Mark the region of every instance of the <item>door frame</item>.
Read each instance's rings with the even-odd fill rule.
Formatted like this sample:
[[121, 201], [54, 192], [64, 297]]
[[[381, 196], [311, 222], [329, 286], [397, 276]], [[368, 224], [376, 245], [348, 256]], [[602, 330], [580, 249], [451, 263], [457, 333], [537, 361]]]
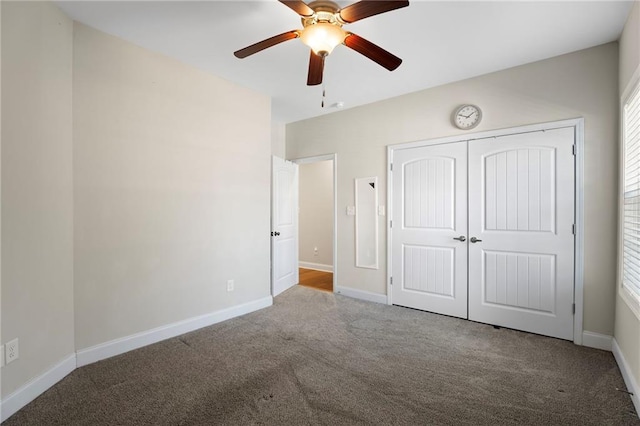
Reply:
[[333, 232], [332, 236], [333, 254], [333, 275], [332, 279], [333, 283], [333, 292], [336, 293], [338, 272], [337, 261], [338, 257], [337, 230], [337, 153], [329, 154], [299, 158], [291, 160], [293, 162], [299, 165], [331, 160], [333, 165], [333, 188], [332, 186], [333, 194], [332, 198], [333, 204]]
[[584, 292], [584, 156], [584, 117], [571, 119], [472, 133], [397, 144], [387, 146], [387, 236], [387, 304], [392, 306], [392, 244], [393, 234], [391, 225], [393, 218], [393, 198], [392, 165], [395, 150], [458, 142], [470, 142], [474, 140], [518, 134], [536, 132], [562, 128], [573, 127], [575, 131], [575, 179], [574, 183], [575, 197], [575, 208], [574, 271], [574, 301], [575, 307], [573, 333], [573, 342], [578, 345], [583, 345], [583, 314]]

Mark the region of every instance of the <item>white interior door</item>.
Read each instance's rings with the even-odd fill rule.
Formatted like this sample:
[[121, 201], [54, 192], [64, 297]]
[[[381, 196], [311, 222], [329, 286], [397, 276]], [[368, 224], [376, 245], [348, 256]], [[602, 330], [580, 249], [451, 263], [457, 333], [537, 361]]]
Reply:
[[395, 304], [463, 318], [467, 318], [467, 181], [467, 142], [461, 142], [398, 150], [394, 152], [393, 167], [393, 208], [394, 214], [392, 252], [392, 299]]
[[272, 165], [272, 226], [271, 230], [272, 252], [272, 293], [274, 297], [299, 282], [298, 265], [298, 165], [289, 161], [273, 156]]
[[565, 339], [573, 340], [574, 238], [574, 159], [572, 149], [574, 142], [574, 128], [558, 129], [471, 141], [469, 149], [469, 319]]

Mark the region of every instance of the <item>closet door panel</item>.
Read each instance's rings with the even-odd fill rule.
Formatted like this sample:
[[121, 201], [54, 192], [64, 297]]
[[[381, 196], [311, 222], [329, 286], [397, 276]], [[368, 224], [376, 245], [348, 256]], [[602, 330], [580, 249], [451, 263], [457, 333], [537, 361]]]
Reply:
[[473, 141], [469, 145], [469, 319], [565, 339], [573, 340], [574, 237], [573, 233], [574, 215], [574, 128], [563, 128]]
[[394, 304], [463, 318], [467, 318], [467, 246], [466, 242], [467, 226], [467, 151], [466, 142], [398, 150], [394, 152], [393, 171], [393, 209], [394, 213], [393, 236], [393, 275], [392, 298]]

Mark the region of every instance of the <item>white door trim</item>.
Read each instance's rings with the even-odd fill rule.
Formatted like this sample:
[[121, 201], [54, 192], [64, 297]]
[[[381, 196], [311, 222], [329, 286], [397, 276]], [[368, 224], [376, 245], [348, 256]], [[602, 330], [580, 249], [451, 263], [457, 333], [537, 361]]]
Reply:
[[398, 144], [387, 146], [387, 239], [387, 304], [392, 305], [391, 279], [392, 275], [392, 241], [393, 235], [391, 226], [393, 218], [392, 190], [393, 186], [391, 169], [395, 150], [426, 146], [430, 145], [452, 143], [493, 137], [548, 130], [567, 127], [573, 127], [575, 131], [575, 220], [576, 230], [574, 251], [575, 255], [574, 268], [574, 301], [575, 305], [574, 326], [574, 343], [582, 346], [583, 324], [584, 280], [584, 133], [584, 118], [575, 118], [566, 120], [515, 127], [432, 139]]
[[337, 153], [329, 154], [293, 159], [292, 161], [298, 165], [330, 160], [333, 162], [333, 292], [335, 293], [338, 286], [338, 272], [337, 261], [338, 257], [337, 230]]

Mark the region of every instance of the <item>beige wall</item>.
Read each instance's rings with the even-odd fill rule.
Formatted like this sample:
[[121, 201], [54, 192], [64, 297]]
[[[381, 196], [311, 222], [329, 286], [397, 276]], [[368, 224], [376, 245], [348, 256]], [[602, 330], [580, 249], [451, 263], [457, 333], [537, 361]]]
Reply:
[[4, 398], [33, 378], [41, 374], [74, 352], [73, 266], [72, 117], [72, 22], [51, 3], [31, 2], [2, 2], [2, 163], [1, 167], [2, 273], [2, 343], [19, 337], [20, 358], [2, 368], [2, 394]]
[[[270, 168], [270, 101], [267, 97], [77, 23], [74, 34], [74, 118], [75, 270], [76, 348], [80, 349], [167, 324], [269, 296], [270, 292], [269, 266]], [[226, 281], [235, 279], [235, 292], [226, 292]]]
[[[2, 104], [1, 100], [2, 96], [2, 71], [2, 35], [2, 2], [0, 2], [0, 342], [5, 342], [2, 339], [2, 316], [1, 312], [2, 302], [2, 272], [1, 249], [2, 245], [1, 226], [1, 186], [1, 171], [2, 131], [1, 122], [2, 124]], [[0, 367], [0, 402], [2, 397], [2, 370]], [[0, 420], [2, 417], [2, 410], [0, 404]]]
[[634, 73], [640, 64], [640, 2], [636, 0], [628, 18], [622, 34], [620, 38], [620, 56], [619, 83], [620, 93], [622, 93], [630, 82]]
[[286, 152], [285, 144], [286, 142], [285, 136], [286, 128], [286, 124], [277, 122], [271, 122], [271, 154], [280, 158], [285, 158]]
[[[450, 116], [456, 106], [468, 102], [477, 103], [484, 110], [484, 119], [477, 131], [489, 130], [578, 117], [585, 117], [585, 221], [586, 239], [585, 255], [584, 330], [610, 335], [613, 333], [615, 297], [616, 215], [615, 211], [617, 174], [618, 44], [610, 43], [605, 45], [435, 88], [287, 125], [287, 158], [296, 158], [336, 152], [338, 156], [338, 285], [378, 293], [386, 293], [386, 257], [380, 255], [381, 265], [379, 271], [354, 268], [354, 220], [344, 214], [346, 206], [354, 204], [353, 179], [364, 176], [379, 176], [380, 194], [386, 194], [386, 145], [465, 133], [450, 125]], [[386, 253], [386, 223], [380, 220], [380, 253]]]
[[[2, 2], [1, 27], [2, 50], [1, 99], [1, 221], [2, 343], [19, 337], [21, 358], [2, 368], [2, 394], [3, 399], [77, 350], [131, 334], [269, 296], [269, 229], [271, 132], [269, 99], [223, 80], [73, 22], [49, 2]], [[235, 279], [235, 292], [226, 292], [226, 280]]]
[[[329, 266], [333, 266], [333, 160], [299, 164], [299, 261]], [[318, 247], [318, 252], [314, 253], [314, 247]]]
[[[640, 309], [636, 309], [636, 314], [632, 311], [626, 301], [618, 295], [616, 302], [615, 338], [629, 366], [637, 384], [640, 384]], [[640, 2], [635, 2], [620, 40], [620, 77], [619, 86], [621, 96], [631, 82], [632, 76], [640, 66]]]

